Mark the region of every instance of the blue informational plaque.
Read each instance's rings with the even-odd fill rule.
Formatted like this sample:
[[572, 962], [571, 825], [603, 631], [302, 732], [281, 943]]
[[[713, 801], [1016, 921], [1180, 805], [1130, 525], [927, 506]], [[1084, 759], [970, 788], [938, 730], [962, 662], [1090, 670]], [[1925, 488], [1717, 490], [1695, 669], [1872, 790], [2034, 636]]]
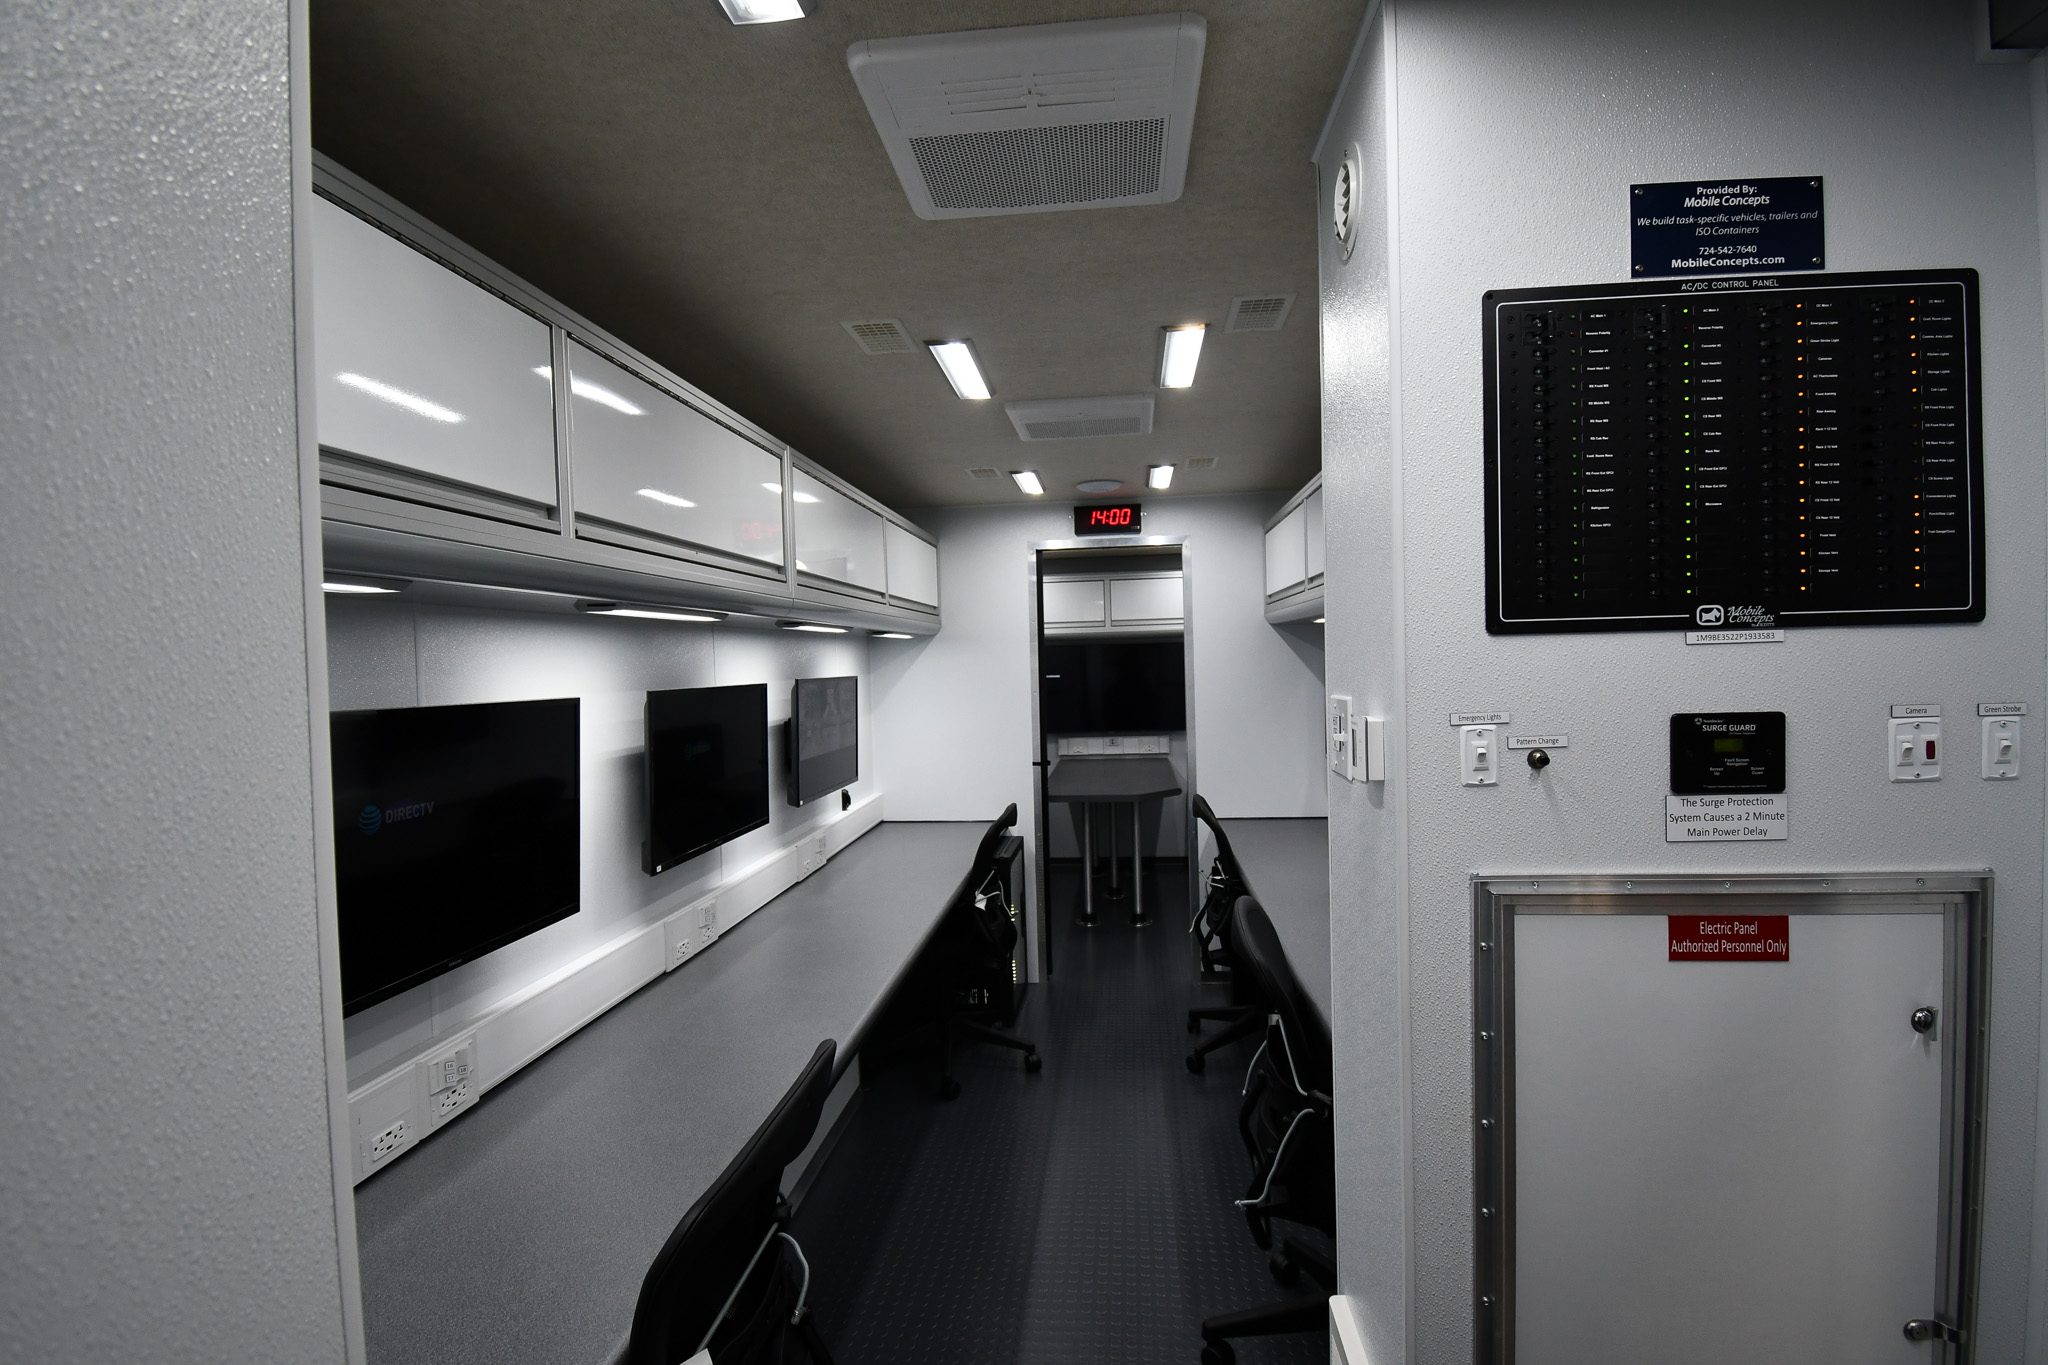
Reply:
[[1823, 183], [1819, 176], [1752, 180], [1691, 181], [1632, 185], [1631, 190], [1632, 277], [1638, 278], [1768, 271], [1815, 271], [1825, 269]]

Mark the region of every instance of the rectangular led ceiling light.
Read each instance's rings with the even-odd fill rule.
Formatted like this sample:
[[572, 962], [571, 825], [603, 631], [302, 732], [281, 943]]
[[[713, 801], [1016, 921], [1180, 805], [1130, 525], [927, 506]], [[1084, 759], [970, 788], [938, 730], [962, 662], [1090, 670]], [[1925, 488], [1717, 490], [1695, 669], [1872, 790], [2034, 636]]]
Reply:
[[1162, 491], [1169, 488], [1173, 479], [1175, 467], [1170, 463], [1148, 466], [1147, 484], [1149, 488]]
[[916, 215], [936, 219], [1173, 202], [1182, 192], [1206, 39], [1206, 23], [1199, 14], [1184, 12], [863, 41], [849, 47], [847, 62]]
[[966, 400], [987, 400], [991, 395], [991, 391], [981, 371], [970, 342], [956, 340], [926, 343], [957, 396]]
[[789, 21], [806, 17], [814, 6], [813, 0], [719, 0], [720, 5], [732, 23], [738, 26]]
[[1160, 388], [1176, 389], [1192, 387], [1206, 330], [1202, 323], [1162, 329], [1162, 338], [1158, 384]]
[[645, 606], [607, 602], [586, 602], [578, 604], [577, 609], [583, 613], [631, 618], [691, 623], [717, 623], [723, 619], [720, 615], [667, 607]]
[[1040, 496], [1045, 492], [1037, 471], [1027, 470], [1011, 471], [1011, 477], [1021, 491], [1032, 496]]

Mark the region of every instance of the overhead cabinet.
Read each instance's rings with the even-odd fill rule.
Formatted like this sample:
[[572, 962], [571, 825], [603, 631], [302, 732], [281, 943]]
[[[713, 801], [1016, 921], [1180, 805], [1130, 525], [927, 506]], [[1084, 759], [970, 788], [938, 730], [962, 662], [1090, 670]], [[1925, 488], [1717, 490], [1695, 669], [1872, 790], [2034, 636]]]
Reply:
[[544, 520], [558, 504], [550, 326], [335, 204], [316, 198], [313, 205], [314, 362], [317, 368], [317, 426], [320, 445], [374, 488], [379, 467], [407, 472], [479, 497], [453, 499], [467, 509], [503, 499], [502, 512]]
[[1184, 623], [1183, 575], [1177, 570], [1076, 577], [1047, 577], [1041, 584], [1042, 624], [1048, 636], [1092, 635], [1105, 638], [1125, 634], [1178, 634]]
[[325, 561], [329, 571], [477, 584], [588, 598], [677, 605], [872, 629], [929, 633], [939, 626], [938, 550], [925, 533], [694, 387], [417, 218], [316, 153], [312, 214], [312, 302]]
[[1265, 525], [1265, 618], [1274, 623], [1308, 619], [1322, 615], [1325, 560], [1322, 479], [1320, 473], [1294, 495]]
[[784, 562], [782, 458], [573, 339], [567, 344], [570, 366], [569, 430], [574, 472], [573, 488], [578, 534], [666, 552], [669, 548], [703, 550], [780, 570]]

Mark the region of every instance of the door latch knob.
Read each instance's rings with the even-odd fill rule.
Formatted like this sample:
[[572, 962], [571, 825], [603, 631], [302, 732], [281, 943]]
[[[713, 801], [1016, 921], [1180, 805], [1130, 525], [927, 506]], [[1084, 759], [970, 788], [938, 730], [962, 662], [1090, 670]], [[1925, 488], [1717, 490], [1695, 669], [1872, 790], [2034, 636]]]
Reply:
[[1910, 1018], [1911, 1026], [1916, 1033], [1926, 1035], [1933, 1032], [1938, 1022], [1938, 1011], [1931, 1007], [1923, 1007], [1914, 1010]]
[[1914, 1319], [1905, 1323], [1903, 1330], [1906, 1339], [1913, 1342], [1939, 1341], [1951, 1343], [1962, 1343], [1964, 1334], [1958, 1329], [1937, 1319]]

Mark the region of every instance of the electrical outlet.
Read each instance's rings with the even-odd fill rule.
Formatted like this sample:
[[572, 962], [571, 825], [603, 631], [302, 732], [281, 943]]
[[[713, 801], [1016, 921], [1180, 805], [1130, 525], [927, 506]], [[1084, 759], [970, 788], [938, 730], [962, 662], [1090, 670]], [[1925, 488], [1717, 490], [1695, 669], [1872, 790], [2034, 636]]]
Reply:
[[673, 971], [695, 953], [700, 945], [701, 911], [698, 906], [692, 905], [669, 916], [663, 923], [664, 933], [665, 971]]
[[350, 1097], [350, 1111], [355, 1137], [355, 1179], [360, 1180], [375, 1172], [417, 1143], [423, 1131], [418, 1116], [414, 1086], [402, 1082], [382, 1084]]
[[370, 1137], [365, 1153], [368, 1167], [375, 1169], [410, 1144], [410, 1123], [402, 1118]]
[[460, 1039], [420, 1062], [417, 1068], [420, 1089], [425, 1099], [424, 1105], [426, 1128], [430, 1133], [474, 1104], [479, 1093], [475, 1068], [475, 1041], [473, 1033]]
[[720, 931], [717, 900], [706, 901], [701, 908], [699, 918], [699, 947], [707, 946], [716, 940]]

